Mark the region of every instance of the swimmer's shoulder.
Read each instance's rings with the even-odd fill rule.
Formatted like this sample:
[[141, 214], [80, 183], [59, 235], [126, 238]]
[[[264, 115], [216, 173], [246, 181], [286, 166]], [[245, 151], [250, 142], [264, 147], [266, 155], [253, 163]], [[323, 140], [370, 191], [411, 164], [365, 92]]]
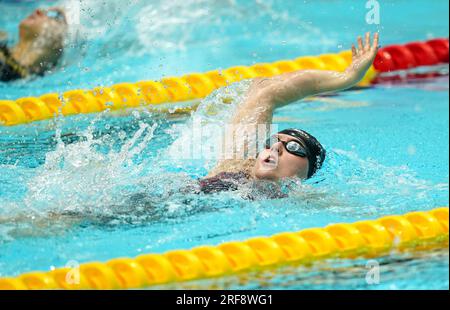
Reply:
[[207, 177], [214, 177], [223, 173], [243, 173], [250, 176], [251, 172], [256, 160], [254, 159], [247, 159], [243, 160], [235, 159], [227, 159], [219, 162], [217, 166], [208, 173]]

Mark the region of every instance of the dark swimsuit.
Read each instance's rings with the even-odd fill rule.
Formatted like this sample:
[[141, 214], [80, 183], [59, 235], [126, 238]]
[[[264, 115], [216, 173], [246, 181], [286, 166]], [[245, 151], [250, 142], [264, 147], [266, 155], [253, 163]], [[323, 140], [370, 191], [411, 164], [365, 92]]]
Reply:
[[19, 79], [24, 78], [29, 75], [28, 70], [18, 63], [11, 55], [9, 48], [4, 43], [0, 43], [0, 54], [3, 55], [4, 60], [0, 60], [0, 82], [7, 82]]
[[242, 193], [244, 194], [243, 198], [253, 200], [260, 198], [273, 199], [288, 197], [286, 193], [281, 192], [277, 186], [274, 186], [269, 183], [265, 184], [260, 184], [256, 182], [251, 183], [249, 174], [242, 172], [222, 172], [215, 176], [201, 179], [198, 181], [200, 189], [197, 193], [203, 193], [208, 194], [226, 191], [235, 191], [244, 185], [251, 185]]
[[238, 190], [239, 186], [249, 181], [249, 175], [243, 172], [221, 172], [215, 176], [201, 179], [199, 181], [200, 188], [200, 192], [205, 193], [214, 193], [223, 191]]

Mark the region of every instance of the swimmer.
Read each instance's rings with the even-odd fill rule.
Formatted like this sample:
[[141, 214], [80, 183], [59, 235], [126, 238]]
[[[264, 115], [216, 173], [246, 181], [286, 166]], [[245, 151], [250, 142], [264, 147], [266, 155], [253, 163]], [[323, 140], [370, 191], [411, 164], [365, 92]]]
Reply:
[[41, 9], [37, 9], [20, 23], [19, 28], [19, 41], [14, 47], [9, 48], [6, 43], [7, 35], [0, 32], [0, 82], [7, 82], [24, 78], [34, 75], [42, 75], [47, 71], [55, 67], [62, 56], [64, 45], [64, 40], [67, 30], [67, 22], [65, 14], [63, 10], [59, 8], [50, 8], [45, 10]]
[[[379, 36], [376, 32], [372, 44], [370, 33], [366, 33], [364, 41], [360, 36], [357, 41], [357, 47], [352, 46], [352, 64], [343, 72], [316, 70], [300, 70], [268, 78], [258, 78], [253, 80], [247, 93], [246, 100], [239, 105], [231, 121], [232, 128], [237, 128], [227, 134], [235, 146], [247, 143], [241, 140], [238, 131], [241, 124], [270, 124], [275, 109], [310, 96], [339, 91], [347, 89], [357, 84], [363, 77], [374, 61], [378, 47]], [[250, 180], [263, 180], [276, 181], [286, 178], [297, 177], [303, 180], [310, 178], [322, 167], [326, 154], [325, 149], [314, 136], [301, 129], [292, 128], [283, 130], [267, 141], [265, 147], [255, 158], [241, 159], [228, 159], [220, 161], [216, 167], [204, 179], [200, 180], [200, 191], [206, 193], [237, 189], [238, 185]]]
[[[312, 135], [301, 129], [291, 128], [280, 131], [267, 142], [256, 158], [240, 159], [228, 159], [220, 161], [214, 169], [204, 178], [198, 181], [199, 186], [194, 189], [198, 193], [212, 193], [238, 189], [240, 185], [250, 182], [257, 183], [264, 180], [268, 181], [265, 185], [276, 185], [279, 180], [296, 177], [304, 180], [310, 178], [321, 168], [326, 156], [326, 151], [317, 139]], [[232, 118], [232, 124], [271, 124], [274, 109], [310, 96], [347, 89], [355, 85], [362, 79], [374, 60], [377, 52], [379, 36], [375, 33], [372, 45], [369, 33], [366, 33], [364, 42], [359, 36], [357, 47], [352, 46], [352, 64], [343, 72], [316, 70], [301, 70], [269, 78], [259, 78], [252, 80], [244, 101], [237, 108]], [[89, 214], [87, 210], [75, 211], [58, 211], [52, 212], [46, 217], [37, 218], [33, 223], [47, 227], [51, 223], [57, 220], [69, 226], [88, 220], [91, 224], [97, 223], [102, 225], [125, 215], [136, 215], [141, 212], [139, 216], [147, 219], [164, 218], [166, 210], [159, 210], [154, 207], [160, 204], [147, 195], [143, 194], [131, 199], [128, 203], [115, 206], [113, 212], [107, 215], [101, 214]], [[32, 214], [28, 212], [11, 217], [0, 218], [0, 224], [27, 222]], [[283, 197], [275, 186], [271, 186], [268, 198], [276, 198]], [[228, 133], [232, 136], [235, 143], [240, 143], [236, 126], [236, 131]], [[184, 193], [192, 193], [192, 187]], [[141, 211], [135, 211], [138, 204]], [[19, 236], [24, 233], [16, 231]], [[182, 196], [184, 191], [178, 191]]]

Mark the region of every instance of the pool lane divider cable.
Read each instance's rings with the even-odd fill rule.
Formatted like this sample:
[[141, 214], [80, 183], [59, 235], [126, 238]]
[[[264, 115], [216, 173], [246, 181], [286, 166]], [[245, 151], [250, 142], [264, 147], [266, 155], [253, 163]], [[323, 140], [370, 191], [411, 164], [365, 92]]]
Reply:
[[[42, 120], [49, 119], [61, 114], [65, 116], [90, 113], [97, 113], [108, 109], [113, 110], [141, 107], [162, 112], [178, 113], [187, 112], [195, 108], [199, 101], [216, 89], [244, 79], [260, 77], [269, 77], [298, 70], [309, 69], [344, 71], [351, 63], [351, 51], [344, 51], [334, 54], [324, 54], [317, 56], [304, 56], [291, 60], [282, 60], [271, 63], [260, 63], [249, 66], [237, 66], [222, 70], [216, 70], [203, 73], [193, 73], [178, 77], [166, 77], [158, 81], [143, 81], [135, 83], [121, 83], [108, 87], [98, 87], [91, 90], [70, 90], [61, 94], [55, 93], [46, 94], [39, 97], [28, 97], [15, 100], [0, 100], [0, 125], [12, 126]], [[402, 45], [392, 45], [380, 48], [374, 62], [358, 86], [368, 86], [379, 81], [378, 77], [383, 73], [399, 72], [422, 66], [432, 66], [449, 63], [449, 42], [447, 37], [420, 42], [414, 42]]]
[[269, 237], [257, 237], [242, 241], [225, 242], [216, 246], [205, 245], [186, 250], [174, 250], [161, 254], [146, 254], [131, 258], [118, 258], [110, 260], [105, 263], [95, 262], [81, 264], [77, 269], [61, 268], [46, 272], [32, 272], [9, 278], [0, 278], [0, 290], [53, 289], [124, 289], [150, 287], [154, 285], [233, 275], [248, 271], [290, 263], [310, 265], [315, 261], [329, 259], [351, 259], [363, 257], [372, 258], [410, 250], [429, 250], [439, 248], [448, 248], [449, 222], [449, 207], [443, 207], [427, 211], [410, 212], [403, 215], [386, 216], [373, 220], [365, 220], [352, 223], [331, 224], [323, 228], [310, 228], [294, 232], [279, 233]]

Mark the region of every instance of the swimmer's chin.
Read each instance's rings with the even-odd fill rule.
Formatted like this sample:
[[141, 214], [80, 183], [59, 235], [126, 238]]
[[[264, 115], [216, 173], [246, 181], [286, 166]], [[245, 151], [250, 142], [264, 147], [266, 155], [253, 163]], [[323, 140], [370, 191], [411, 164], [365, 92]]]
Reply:
[[252, 174], [255, 179], [264, 180], [268, 180], [275, 181], [279, 180], [279, 178], [277, 174], [275, 169], [263, 169], [259, 168], [261, 169], [254, 169], [253, 173]]

